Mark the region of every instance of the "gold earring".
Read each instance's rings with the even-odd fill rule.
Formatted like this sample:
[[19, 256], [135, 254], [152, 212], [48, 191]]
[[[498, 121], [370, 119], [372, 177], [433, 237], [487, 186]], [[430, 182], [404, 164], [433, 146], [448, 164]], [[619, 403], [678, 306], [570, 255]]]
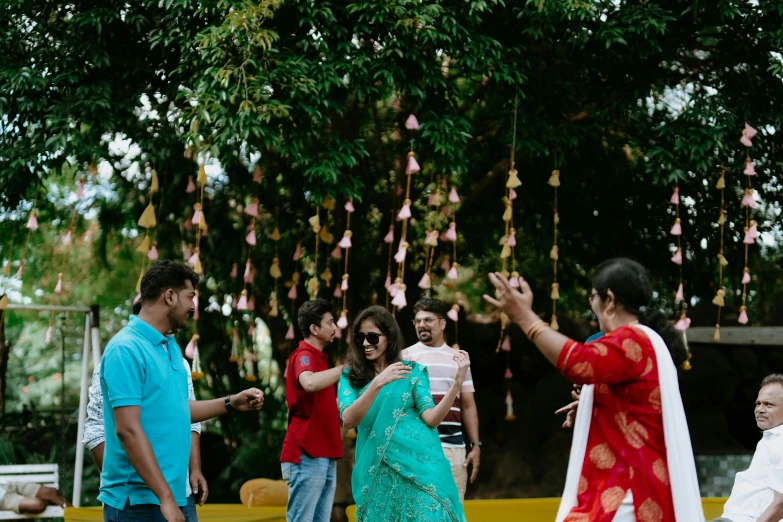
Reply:
[[616, 311], [613, 310], [613, 312], [611, 316], [607, 313], [605, 313], [607, 319], [614, 319], [616, 315]]

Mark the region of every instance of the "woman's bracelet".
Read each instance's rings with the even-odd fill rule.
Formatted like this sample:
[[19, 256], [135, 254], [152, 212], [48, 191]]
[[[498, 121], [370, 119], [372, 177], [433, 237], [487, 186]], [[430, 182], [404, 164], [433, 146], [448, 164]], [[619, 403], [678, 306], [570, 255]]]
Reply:
[[531, 342], [535, 342], [536, 337], [543, 331], [549, 328], [549, 324], [542, 320], [535, 322], [528, 330], [527, 335]]
[[544, 321], [539, 319], [532, 324], [528, 328], [525, 332], [525, 335], [529, 338], [531, 337], [531, 333], [541, 325], [546, 323]]

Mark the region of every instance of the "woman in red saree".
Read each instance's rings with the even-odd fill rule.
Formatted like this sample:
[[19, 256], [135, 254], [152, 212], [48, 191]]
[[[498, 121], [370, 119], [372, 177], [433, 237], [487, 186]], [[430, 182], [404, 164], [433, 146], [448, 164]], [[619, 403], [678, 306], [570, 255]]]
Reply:
[[642, 265], [627, 259], [610, 259], [597, 267], [589, 300], [604, 336], [583, 345], [551, 329], [532, 310], [533, 297], [529, 285], [520, 277], [520, 291], [515, 290], [501, 274], [491, 274], [490, 279], [496, 289], [496, 298], [484, 296], [486, 301], [502, 309], [526, 334], [548, 360], [570, 381], [583, 386], [565, 488], [557, 522], [698, 522], [704, 521], [691, 445], [676, 376], [676, 367], [688, 358], [683, 336], [672, 327], [661, 312], [651, 308], [652, 290], [647, 272]]

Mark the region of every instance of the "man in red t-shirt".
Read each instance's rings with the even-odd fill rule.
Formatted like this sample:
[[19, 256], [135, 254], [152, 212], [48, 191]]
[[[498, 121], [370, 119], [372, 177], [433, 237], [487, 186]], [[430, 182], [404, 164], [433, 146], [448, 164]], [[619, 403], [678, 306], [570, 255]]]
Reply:
[[337, 329], [328, 301], [320, 298], [302, 303], [298, 312], [298, 324], [304, 338], [290, 356], [286, 378], [286, 399], [289, 411], [287, 432], [283, 444], [280, 460], [283, 477], [289, 485], [289, 495], [287, 507], [287, 522], [329, 522], [336, 486], [336, 460], [343, 457], [339, 415], [336, 401], [335, 384], [339, 379], [343, 365], [329, 369], [327, 355], [323, 353], [325, 346], [332, 342]]

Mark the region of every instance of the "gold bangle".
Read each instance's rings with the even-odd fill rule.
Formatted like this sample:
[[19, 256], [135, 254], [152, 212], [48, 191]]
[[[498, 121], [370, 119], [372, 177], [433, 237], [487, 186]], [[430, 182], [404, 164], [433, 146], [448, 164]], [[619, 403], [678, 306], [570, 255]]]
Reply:
[[536, 321], [527, 329], [526, 333], [525, 331], [527, 337], [530, 338], [533, 331], [540, 326], [540, 325], [546, 323], [542, 320], [540, 319]]
[[544, 331], [550, 328], [549, 324], [545, 323], [537, 330], [537, 331], [533, 333], [533, 336], [530, 341], [535, 343], [535, 339]]
[[530, 328], [528, 336], [531, 342], [535, 342], [535, 338], [544, 330], [549, 328], [549, 324], [543, 321], [540, 321]]

